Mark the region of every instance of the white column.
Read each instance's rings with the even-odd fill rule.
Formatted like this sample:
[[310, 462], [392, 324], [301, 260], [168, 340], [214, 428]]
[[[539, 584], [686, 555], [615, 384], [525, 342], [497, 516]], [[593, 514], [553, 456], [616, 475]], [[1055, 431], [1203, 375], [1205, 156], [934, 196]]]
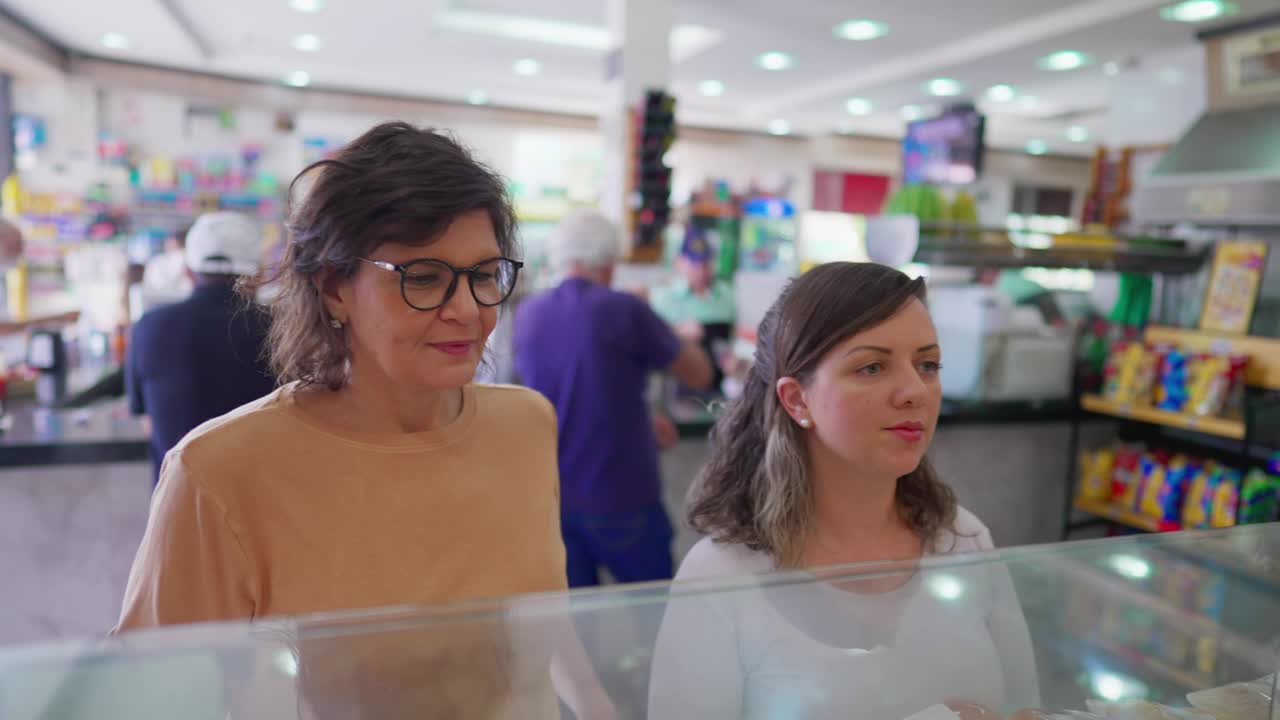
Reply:
[[674, 20], [674, 0], [609, 0], [608, 15], [615, 48], [607, 56], [604, 70], [608, 84], [600, 114], [600, 125], [604, 150], [604, 160], [600, 207], [609, 218], [619, 223], [630, 237], [629, 199], [625, 195], [630, 184], [629, 173], [634, 172], [628, 152], [630, 146], [628, 114], [649, 89], [667, 89], [670, 78], [670, 36]]

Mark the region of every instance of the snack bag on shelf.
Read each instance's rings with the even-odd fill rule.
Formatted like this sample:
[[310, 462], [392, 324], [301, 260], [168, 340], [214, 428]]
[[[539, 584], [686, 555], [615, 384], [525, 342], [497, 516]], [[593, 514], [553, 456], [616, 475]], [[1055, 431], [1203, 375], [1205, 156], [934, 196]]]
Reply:
[[1234, 683], [1216, 688], [1189, 693], [1186, 698], [1195, 709], [1208, 713], [1218, 720], [1264, 720], [1271, 717], [1274, 674], [1246, 683]]
[[1244, 365], [1239, 362], [1241, 356], [1233, 357], [1222, 355], [1199, 354], [1190, 363], [1190, 377], [1186, 407], [1187, 411], [1200, 416], [1216, 416], [1221, 414], [1227, 405], [1237, 381], [1242, 379]]
[[1079, 497], [1084, 500], [1095, 501], [1106, 501], [1111, 498], [1112, 488], [1112, 481], [1116, 452], [1111, 448], [1104, 448], [1093, 452], [1083, 451], [1081, 459], [1081, 474], [1079, 488]]
[[1127, 497], [1130, 508], [1136, 497], [1136, 488], [1132, 488], [1138, 481], [1138, 468], [1142, 455], [1143, 449], [1142, 445], [1120, 445], [1116, 450], [1113, 464], [1111, 493], [1110, 497], [1121, 504], [1125, 503]]
[[1280, 478], [1270, 475], [1258, 468], [1253, 468], [1245, 478], [1241, 490], [1237, 522], [1241, 524], [1269, 522], [1276, 519], [1278, 502], [1280, 502]]
[[1183, 505], [1182, 524], [1185, 529], [1204, 528], [1210, 527], [1214, 498], [1218, 482], [1222, 477], [1221, 469], [1214, 461], [1208, 461], [1195, 472], [1186, 493]]
[[1113, 344], [1111, 353], [1108, 358], [1106, 371], [1105, 396], [1118, 403], [1141, 403], [1145, 397], [1149, 397], [1154, 372], [1153, 363], [1158, 365], [1157, 359], [1149, 353], [1141, 342], [1118, 342]]
[[1194, 473], [1198, 470], [1199, 462], [1184, 455], [1177, 455], [1166, 465], [1163, 483], [1157, 487], [1149, 486], [1144, 489], [1143, 501], [1141, 511], [1145, 515], [1161, 521], [1176, 522], [1180, 520], [1186, 490]]
[[1210, 524], [1214, 528], [1232, 527], [1236, 524], [1240, 493], [1240, 471], [1232, 469], [1221, 469], [1222, 474], [1215, 489]]
[[1160, 364], [1160, 375], [1155, 390], [1155, 404], [1159, 409], [1175, 412], [1181, 411], [1187, 402], [1188, 390], [1189, 357], [1185, 351], [1175, 348], [1168, 351], [1163, 357]]
[[1163, 459], [1153, 452], [1144, 455], [1139, 463], [1138, 478], [1137, 482], [1131, 484], [1132, 496], [1122, 498], [1121, 503], [1126, 509], [1145, 514], [1145, 508], [1149, 506], [1156, 506], [1155, 498], [1164, 491], [1164, 487], [1167, 480], [1168, 469]]
[[1216, 636], [1202, 636], [1197, 640], [1196, 653], [1196, 669], [1203, 674], [1208, 676], [1212, 676], [1217, 666], [1218, 648]]

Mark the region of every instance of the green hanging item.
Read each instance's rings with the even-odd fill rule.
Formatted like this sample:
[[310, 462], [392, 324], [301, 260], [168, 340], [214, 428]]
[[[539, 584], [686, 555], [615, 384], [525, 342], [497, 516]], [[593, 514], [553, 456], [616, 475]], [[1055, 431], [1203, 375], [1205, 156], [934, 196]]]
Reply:
[[1131, 273], [1121, 273], [1119, 279], [1119, 292], [1116, 302], [1107, 318], [1113, 324], [1140, 327], [1144, 326], [1148, 320], [1152, 304], [1153, 282], [1149, 276]]

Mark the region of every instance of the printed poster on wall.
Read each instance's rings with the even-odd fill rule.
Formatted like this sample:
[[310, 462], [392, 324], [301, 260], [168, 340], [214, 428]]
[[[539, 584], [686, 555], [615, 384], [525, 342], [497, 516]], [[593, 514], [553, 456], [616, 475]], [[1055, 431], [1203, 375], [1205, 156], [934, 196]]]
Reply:
[[1248, 333], [1257, 297], [1259, 293], [1267, 252], [1267, 244], [1263, 242], [1245, 241], [1231, 241], [1218, 244], [1200, 323], [1201, 329], [1214, 331], [1244, 334]]

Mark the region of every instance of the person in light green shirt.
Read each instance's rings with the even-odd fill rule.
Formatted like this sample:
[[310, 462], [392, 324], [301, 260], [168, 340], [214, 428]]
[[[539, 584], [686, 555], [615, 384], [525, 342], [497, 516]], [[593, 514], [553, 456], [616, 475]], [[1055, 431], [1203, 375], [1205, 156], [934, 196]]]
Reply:
[[736, 318], [736, 302], [733, 288], [730, 284], [715, 278], [711, 265], [713, 255], [708, 240], [701, 232], [693, 231], [687, 235], [676, 260], [679, 277], [667, 285], [654, 288], [650, 291], [650, 303], [657, 314], [674, 327], [696, 322], [701, 325], [724, 324], [732, 325]]
[[699, 342], [713, 360], [714, 370], [713, 388], [718, 388], [724, 377], [722, 368], [725, 357], [731, 346], [736, 315], [736, 300], [733, 286], [714, 277], [712, 266], [714, 253], [706, 231], [690, 226], [675, 262], [680, 276], [667, 285], [653, 288], [649, 295], [650, 304], [657, 315], [673, 326], [681, 337]]

